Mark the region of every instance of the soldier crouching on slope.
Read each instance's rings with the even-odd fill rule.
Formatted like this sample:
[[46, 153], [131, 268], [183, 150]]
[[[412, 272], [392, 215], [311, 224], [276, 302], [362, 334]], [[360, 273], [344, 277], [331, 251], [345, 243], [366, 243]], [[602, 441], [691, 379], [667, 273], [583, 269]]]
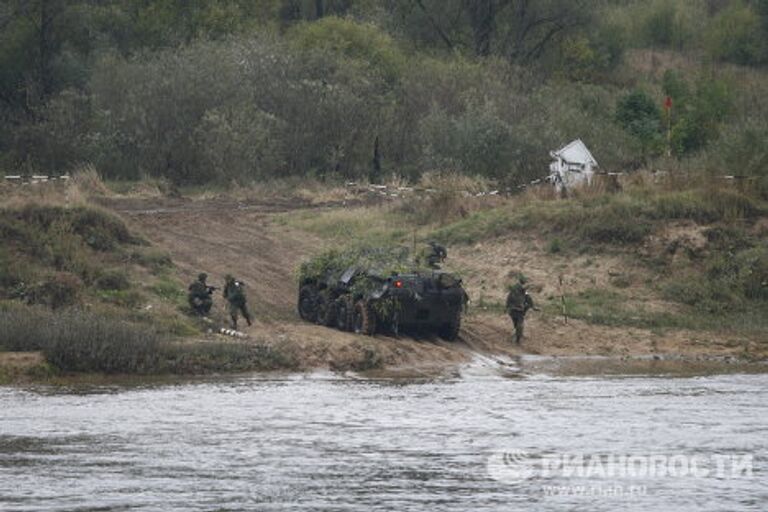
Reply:
[[520, 274], [516, 283], [510, 287], [506, 302], [506, 310], [513, 322], [515, 330], [515, 335], [514, 339], [517, 344], [520, 344], [524, 335], [524, 322], [526, 313], [531, 309], [536, 309], [532, 298], [529, 294], [526, 287], [527, 283], [526, 277]]
[[421, 265], [425, 265], [430, 268], [435, 269], [440, 269], [442, 264], [447, 257], [447, 251], [445, 247], [434, 241], [430, 241], [428, 245], [421, 250], [417, 257], [417, 263]]
[[238, 313], [242, 313], [249, 327], [252, 323], [251, 316], [247, 308], [246, 299], [244, 288], [244, 283], [236, 280], [233, 276], [229, 274], [225, 276], [225, 286], [223, 290], [223, 297], [227, 300], [229, 307], [229, 311], [232, 322], [232, 328], [237, 330]]
[[211, 309], [213, 302], [212, 294], [217, 288], [207, 285], [207, 273], [200, 273], [197, 280], [188, 286], [188, 302], [192, 310], [200, 316], [207, 316]]

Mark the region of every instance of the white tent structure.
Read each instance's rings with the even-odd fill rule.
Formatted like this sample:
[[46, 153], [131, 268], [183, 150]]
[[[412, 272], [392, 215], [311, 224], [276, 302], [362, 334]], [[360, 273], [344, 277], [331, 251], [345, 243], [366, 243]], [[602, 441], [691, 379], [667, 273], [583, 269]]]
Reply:
[[592, 155], [584, 143], [580, 139], [576, 139], [560, 149], [549, 153], [553, 159], [550, 165], [550, 174], [549, 179], [554, 185], [558, 193], [581, 185], [590, 183], [595, 169], [599, 167], [598, 163]]

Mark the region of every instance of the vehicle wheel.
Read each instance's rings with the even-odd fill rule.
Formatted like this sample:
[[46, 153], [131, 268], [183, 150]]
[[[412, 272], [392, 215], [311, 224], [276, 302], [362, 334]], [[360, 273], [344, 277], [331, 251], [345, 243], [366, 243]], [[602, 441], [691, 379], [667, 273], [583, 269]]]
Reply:
[[443, 324], [440, 328], [438, 333], [440, 337], [447, 341], [452, 341], [456, 340], [459, 334], [460, 329], [461, 325], [461, 316], [460, 312], [456, 312], [454, 316], [450, 321]]
[[354, 309], [352, 302], [346, 298], [340, 298], [336, 303], [336, 327], [342, 331], [350, 331], [353, 329], [354, 321], [353, 315]]
[[317, 324], [325, 326], [331, 326], [335, 324], [336, 320], [336, 303], [330, 299], [326, 293], [318, 293], [316, 301], [316, 320]]
[[367, 302], [363, 300], [356, 302], [353, 317], [354, 319], [353, 324], [355, 333], [369, 335], [373, 335], [376, 331], [376, 318], [375, 313]]
[[301, 318], [306, 321], [316, 323], [317, 315], [316, 303], [317, 301], [317, 293], [312, 285], [305, 285], [300, 288], [298, 303], [298, 311]]

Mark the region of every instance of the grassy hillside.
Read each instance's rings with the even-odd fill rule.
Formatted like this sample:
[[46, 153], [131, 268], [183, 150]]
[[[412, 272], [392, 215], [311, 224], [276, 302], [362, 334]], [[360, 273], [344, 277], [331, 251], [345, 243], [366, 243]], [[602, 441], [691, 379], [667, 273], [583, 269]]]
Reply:
[[0, 236], [3, 242], [0, 252], [0, 299], [56, 309], [75, 306], [89, 309], [99, 313], [126, 315], [135, 320], [151, 322], [169, 333], [184, 334], [194, 330], [183, 319], [179, 310], [184, 304], [183, 286], [175, 279], [173, 263], [169, 255], [152, 247], [147, 241], [134, 234], [119, 217], [87, 201], [71, 204], [55, 199], [60, 193], [53, 190], [45, 200], [14, 197], [14, 201], [0, 205]]
[[[517, 271], [528, 272], [524, 264], [508, 265], [491, 294], [476, 285], [476, 280], [493, 282], [485, 255], [509, 246], [508, 260], [519, 261], [531, 257], [548, 268], [538, 284], [550, 315], [562, 314], [562, 301], [556, 285], [560, 276], [567, 280], [579, 273], [593, 278], [566, 293], [567, 314], [595, 324], [659, 329], [689, 329], [739, 332], [768, 340], [768, 200], [754, 190], [711, 180], [686, 184], [682, 190], [679, 182], [638, 174], [625, 179], [619, 192], [606, 192], [598, 186], [583, 190], [569, 199], [553, 199], [543, 188], [510, 198], [468, 197], [445, 189], [422, 199], [403, 199], [377, 206], [328, 211], [322, 215], [297, 213], [282, 218], [286, 224], [334, 240], [339, 244], [376, 243], [412, 245], [434, 239], [448, 246], [450, 253], [464, 254], [448, 264], [466, 275], [469, 287], [476, 287], [474, 300], [482, 299], [482, 308], [500, 312], [504, 286]], [[608, 275], [599, 262], [617, 258], [622, 263]], [[579, 259], [581, 269], [570, 264]]]
[[[181, 281], [171, 256], [134, 233], [120, 217], [88, 200], [78, 183], [67, 185], [41, 184], [24, 189], [13, 187], [3, 190], [0, 204], [0, 361], [4, 351], [22, 352], [43, 351], [46, 363], [34, 366], [30, 370], [38, 377], [52, 376], [61, 371], [78, 371], [112, 373], [190, 373], [292, 366], [291, 360], [267, 347], [218, 342], [198, 343], [178, 343], [182, 339], [201, 335], [209, 326], [190, 317], [186, 301], [186, 284]], [[0, 365], [0, 381], [19, 378], [13, 366]]]

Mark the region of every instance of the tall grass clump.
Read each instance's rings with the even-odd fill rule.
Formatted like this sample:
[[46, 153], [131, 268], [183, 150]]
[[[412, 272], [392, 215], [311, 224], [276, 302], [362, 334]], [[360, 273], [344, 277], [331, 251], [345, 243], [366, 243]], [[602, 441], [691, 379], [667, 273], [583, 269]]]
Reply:
[[143, 373], [151, 371], [157, 364], [159, 347], [161, 340], [158, 334], [150, 328], [89, 313], [73, 310], [54, 318], [52, 323], [56, 329], [44, 350], [46, 357], [50, 363], [66, 371], [96, 371], [108, 373]]
[[27, 307], [12, 303], [3, 303], [0, 313], [0, 349], [11, 351], [37, 351], [45, 348], [52, 333], [49, 324], [52, 314], [46, 309], [34, 307]]
[[58, 314], [43, 309], [24, 307], [13, 307], [0, 312], [0, 346], [8, 350], [27, 351], [42, 350], [50, 363], [64, 371], [118, 373], [149, 373], [157, 367], [162, 339], [156, 331], [148, 327], [81, 310], [73, 309]]

